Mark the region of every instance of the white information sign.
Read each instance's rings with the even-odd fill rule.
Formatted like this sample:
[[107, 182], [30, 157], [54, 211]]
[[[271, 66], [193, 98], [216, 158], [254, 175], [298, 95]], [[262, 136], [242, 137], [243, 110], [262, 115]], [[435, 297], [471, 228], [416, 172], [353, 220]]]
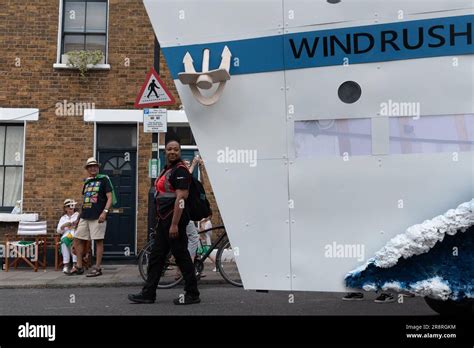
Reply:
[[167, 132], [167, 109], [144, 109], [143, 117], [144, 131], [146, 133], [158, 133], [162, 132], [163, 133]]

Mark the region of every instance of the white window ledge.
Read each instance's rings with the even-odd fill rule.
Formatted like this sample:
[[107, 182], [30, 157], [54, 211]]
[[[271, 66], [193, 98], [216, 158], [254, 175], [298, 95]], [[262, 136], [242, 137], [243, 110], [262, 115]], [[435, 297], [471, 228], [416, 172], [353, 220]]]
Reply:
[[[115, 123], [128, 122], [136, 122], [143, 123], [143, 110], [129, 109], [84, 109], [84, 121], [87, 122]], [[188, 124], [188, 120], [185, 112], [181, 110], [168, 110], [167, 115], [168, 124]]]
[[[93, 70], [110, 70], [111, 68], [110, 64], [98, 64], [94, 65], [90, 65], [89, 64], [88, 69]], [[76, 70], [78, 69], [74, 67], [67, 64], [60, 63], [56, 63], [52, 65], [54, 69], [63, 69]]]
[[4, 108], [0, 107], [0, 122], [6, 122], [10, 121], [14, 122], [27, 121], [38, 121], [39, 117], [39, 109], [27, 108]]
[[0, 214], [0, 222], [17, 222], [21, 221], [34, 222], [38, 221], [39, 217], [37, 213], [23, 214], [22, 214], [1, 213]]

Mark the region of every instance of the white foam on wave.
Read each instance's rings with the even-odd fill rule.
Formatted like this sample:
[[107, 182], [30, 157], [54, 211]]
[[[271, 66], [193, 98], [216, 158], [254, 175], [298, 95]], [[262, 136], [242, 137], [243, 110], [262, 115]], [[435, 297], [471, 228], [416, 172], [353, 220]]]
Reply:
[[451, 288], [448, 282], [441, 277], [437, 276], [432, 278], [416, 282], [417, 283], [410, 284], [410, 292], [420, 296], [425, 296], [437, 299], [445, 300], [449, 299], [452, 292]]
[[474, 224], [474, 218], [472, 210], [474, 203], [474, 199], [459, 205], [456, 209], [449, 209], [445, 214], [437, 216], [430, 220], [425, 220], [423, 223], [414, 225], [408, 228], [405, 233], [397, 235], [393, 238], [380, 250], [376, 253], [373, 261], [377, 267], [386, 268], [394, 266], [398, 261], [402, 257], [406, 259], [412, 256], [427, 253], [438, 242], [443, 240], [446, 234], [453, 235], [458, 232], [465, 232], [468, 228]]

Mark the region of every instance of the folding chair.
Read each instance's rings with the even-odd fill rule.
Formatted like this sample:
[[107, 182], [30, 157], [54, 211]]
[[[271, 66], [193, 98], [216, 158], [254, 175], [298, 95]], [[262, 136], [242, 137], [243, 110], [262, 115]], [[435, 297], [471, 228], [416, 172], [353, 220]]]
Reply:
[[[58, 233], [57, 235], [56, 233], [54, 241], [55, 251], [55, 271], [59, 271], [62, 266], [64, 265], [62, 259], [59, 255], [60, 247], [60, 243], [61, 237]], [[86, 269], [90, 268], [90, 267], [92, 263], [92, 252], [91, 241], [87, 241], [85, 244], [85, 249], [86, 253], [83, 257], [83, 265]]]
[[[30, 222], [20, 221], [19, 223], [17, 235], [6, 235], [6, 246], [5, 267], [5, 271], [9, 271], [10, 265], [17, 269], [18, 263], [22, 261], [31, 267], [37, 272], [40, 265], [46, 270], [46, 258], [47, 236], [47, 221]], [[42, 261], [40, 261], [40, 250], [42, 253]], [[34, 239], [34, 241], [28, 241], [23, 239]], [[9, 261], [11, 257], [13, 260]]]

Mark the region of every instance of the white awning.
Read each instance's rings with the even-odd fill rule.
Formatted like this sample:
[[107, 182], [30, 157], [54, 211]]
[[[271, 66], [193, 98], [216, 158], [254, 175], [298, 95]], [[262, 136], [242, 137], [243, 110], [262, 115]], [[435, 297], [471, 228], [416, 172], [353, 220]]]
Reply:
[[39, 109], [31, 108], [4, 108], [0, 107], [0, 122], [19, 121], [37, 121], [39, 118]]
[[[84, 114], [84, 121], [87, 122], [114, 123], [127, 123], [136, 122], [143, 123], [143, 110], [110, 109], [85, 109]], [[168, 110], [168, 123], [189, 123], [185, 112], [181, 110]]]

